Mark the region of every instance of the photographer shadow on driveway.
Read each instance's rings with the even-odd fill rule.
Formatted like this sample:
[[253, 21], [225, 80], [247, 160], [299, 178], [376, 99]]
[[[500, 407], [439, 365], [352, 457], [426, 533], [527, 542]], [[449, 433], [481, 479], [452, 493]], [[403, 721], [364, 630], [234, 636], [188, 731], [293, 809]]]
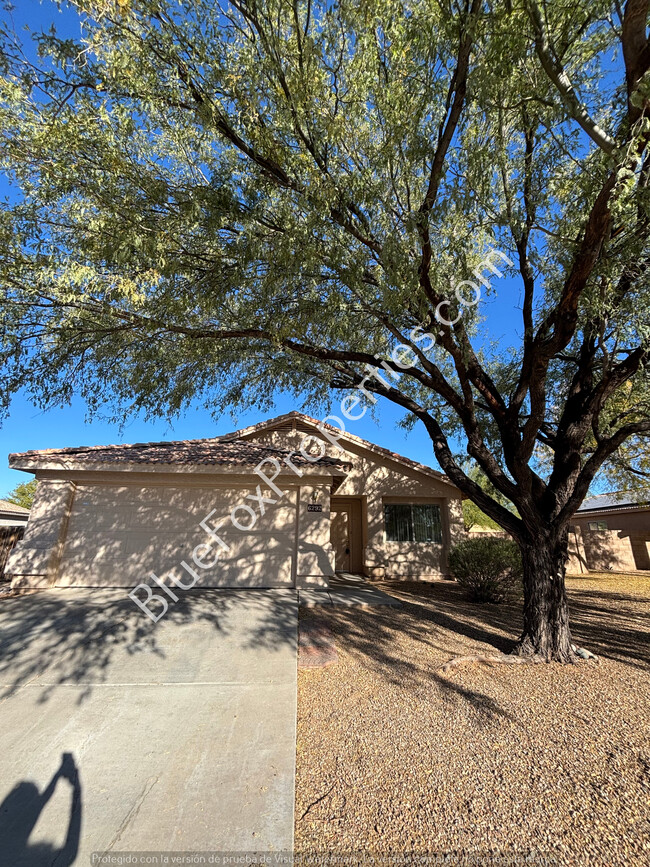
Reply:
[[[13, 867], [51, 867], [70, 867], [75, 861], [79, 848], [82, 813], [81, 802], [81, 788], [78, 769], [71, 753], [63, 753], [60, 765], [45, 789], [40, 793], [36, 784], [30, 781], [22, 781], [14, 786], [0, 806], [0, 851]], [[45, 842], [28, 842], [41, 814], [54, 794], [59, 781], [67, 781], [71, 788], [71, 804], [65, 841], [61, 847]]]

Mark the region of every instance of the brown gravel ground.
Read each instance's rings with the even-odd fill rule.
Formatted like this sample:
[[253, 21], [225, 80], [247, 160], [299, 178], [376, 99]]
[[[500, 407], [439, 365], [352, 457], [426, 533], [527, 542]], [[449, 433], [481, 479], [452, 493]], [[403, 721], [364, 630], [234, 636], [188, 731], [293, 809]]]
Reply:
[[462, 665], [442, 675], [436, 668], [453, 656], [509, 650], [521, 626], [520, 602], [496, 606], [468, 604], [454, 582], [383, 584], [381, 588], [403, 600], [402, 609], [301, 609], [301, 617], [319, 621], [333, 629], [339, 661], [327, 668], [299, 671], [295, 849], [301, 853], [450, 853], [453, 864], [472, 854], [487, 857], [486, 863], [520, 863], [515, 856], [535, 854], [561, 865], [650, 865], [650, 576], [608, 576], [568, 579], [574, 640], [599, 655], [600, 663], [582, 662], [575, 665]]

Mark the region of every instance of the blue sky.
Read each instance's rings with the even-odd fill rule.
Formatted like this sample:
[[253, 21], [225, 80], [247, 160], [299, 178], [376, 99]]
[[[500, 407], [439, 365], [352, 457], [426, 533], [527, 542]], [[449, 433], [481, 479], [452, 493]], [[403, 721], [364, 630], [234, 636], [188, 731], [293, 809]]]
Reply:
[[[100, 420], [87, 421], [84, 403], [78, 400], [68, 407], [42, 410], [34, 406], [20, 393], [13, 401], [9, 416], [0, 429], [0, 496], [32, 476], [8, 469], [6, 457], [10, 452], [69, 446], [195, 438], [215, 436], [260, 420], [259, 414], [254, 412], [240, 414], [235, 422], [229, 415], [214, 420], [208, 412], [198, 406], [187, 412], [173, 426], [164, 421], [146, 421], [137, 415], [123, 427]], [[410, 434], [396, 427], [402, 411], [385, 401], [376, 410], [376, 421], [368, 413], [361, 421], [349, 422], [348, 428], [351, 432], [426, 464], [437, 466], [433, 454], [431, 442], [423, 426], [419, 424]], [[504, 346], [518, 342], [521, 324], [519, 284], [512, 279], [494, 280], [495, 294], [484, 302], [483, 311], [490, 319], [490, 339], [496, 339]], [[68, 9], [59, 12], [53, 0], [20, 0], [12, 16], [17, 32], [26, 26], [35, 31], [47, 28], [53, 21], [61, 35], [76, 36], [79, 31], [78, 14]], [[275, 410], [270, 416], [301, 408], [293, 398], [281, 393], [276, 395]], [[8, 194], [7, 186], [0, 177], [0, 196]], [[332, 400], [332, 411], [336, 411], [340, 396]]]
[[[29, 480], [32, 476], [21, 471], [9, 470], [5, 458], [9, 453], [33, 449], [54, 448], [77, 445], [89, 445], [208, 437], [216, 436], [259, 421], [262, 417], [256, 412], [240, 414], [236, 424], [228, 415], [214, 421], [205, 410], [197, 408], [188, 412], [171, 427], [165, 422], [147, 422], [135, 416], [121, 431], [119, 425], [100, 421], [86, 422], [84, 404], [77, 400], [71, 407], [41, 411], [19, 394], [14, 401], [9, 418], [0, 429], [0, 454], [3, 460], [0, 470], [0, 497], [19, 483]], [[437, 465], [433, 456], [431, 443], [423, 426], [419, 426], [409, 433], [395, 427], [402, 411], [385, 402], [377, 410], [377, 422], [371, 420], [369, 412], [362, 420], [346, 423], [347, 429], [352, 433], [429, 465]], [[300, 408], [291, 397], [278, 393], [276, 401], [276, 411], [268, 417]], [[332, 403], [332, 412], [336, 412], [338, 401]]]

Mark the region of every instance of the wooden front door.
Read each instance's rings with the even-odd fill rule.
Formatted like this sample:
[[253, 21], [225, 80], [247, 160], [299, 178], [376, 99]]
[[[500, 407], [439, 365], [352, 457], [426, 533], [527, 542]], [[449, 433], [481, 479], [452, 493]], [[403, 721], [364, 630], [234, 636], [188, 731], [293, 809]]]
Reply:
[[331, 527], [330, 540], [334, 551], [336, 571], [361, 573], [362, 569], [362, 545], [361, 502], [353, 498], [333, 498], [331, 500]]

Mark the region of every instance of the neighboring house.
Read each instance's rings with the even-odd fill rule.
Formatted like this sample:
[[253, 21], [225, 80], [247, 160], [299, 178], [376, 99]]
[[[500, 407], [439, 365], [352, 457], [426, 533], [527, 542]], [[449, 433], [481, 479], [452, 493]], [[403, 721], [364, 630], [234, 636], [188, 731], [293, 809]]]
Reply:
[[205, 587], [293, 587], [324, 586], [335, 571], [349, 571], [374, 577], [426, 579], [447, 576], [447, 555], [451, 544], [464, 534], [460, 493], [441, 473], [301, 413], [293, 412], [214, 439], [34, 451], [10, 456], [10, 467], [34, 473], [39, 483], [24, 541], [16, 547], [6, 568], [16, 586], [130, 586], [149, 581], [152, 572], [162, 580], [169, 573], [188, 583], [193, 569]]
[[28, 509], [4, 500], [0, 500], [0, 579], [5, 579], [4, 571], [9, 556], [16, 545], [22, 538], [30, 513]]
[[626, 492], [615, 492], [596, 496], [586, 499], [573, 517], [570, 538], [571, 557], [568, 567], [571, 572], [598, 571], [633, 571], [650, 569], [650, 495]]
[[30, 513], [28, 509], [5, 500], [0, 500], [0, 527], [26, 527]]

